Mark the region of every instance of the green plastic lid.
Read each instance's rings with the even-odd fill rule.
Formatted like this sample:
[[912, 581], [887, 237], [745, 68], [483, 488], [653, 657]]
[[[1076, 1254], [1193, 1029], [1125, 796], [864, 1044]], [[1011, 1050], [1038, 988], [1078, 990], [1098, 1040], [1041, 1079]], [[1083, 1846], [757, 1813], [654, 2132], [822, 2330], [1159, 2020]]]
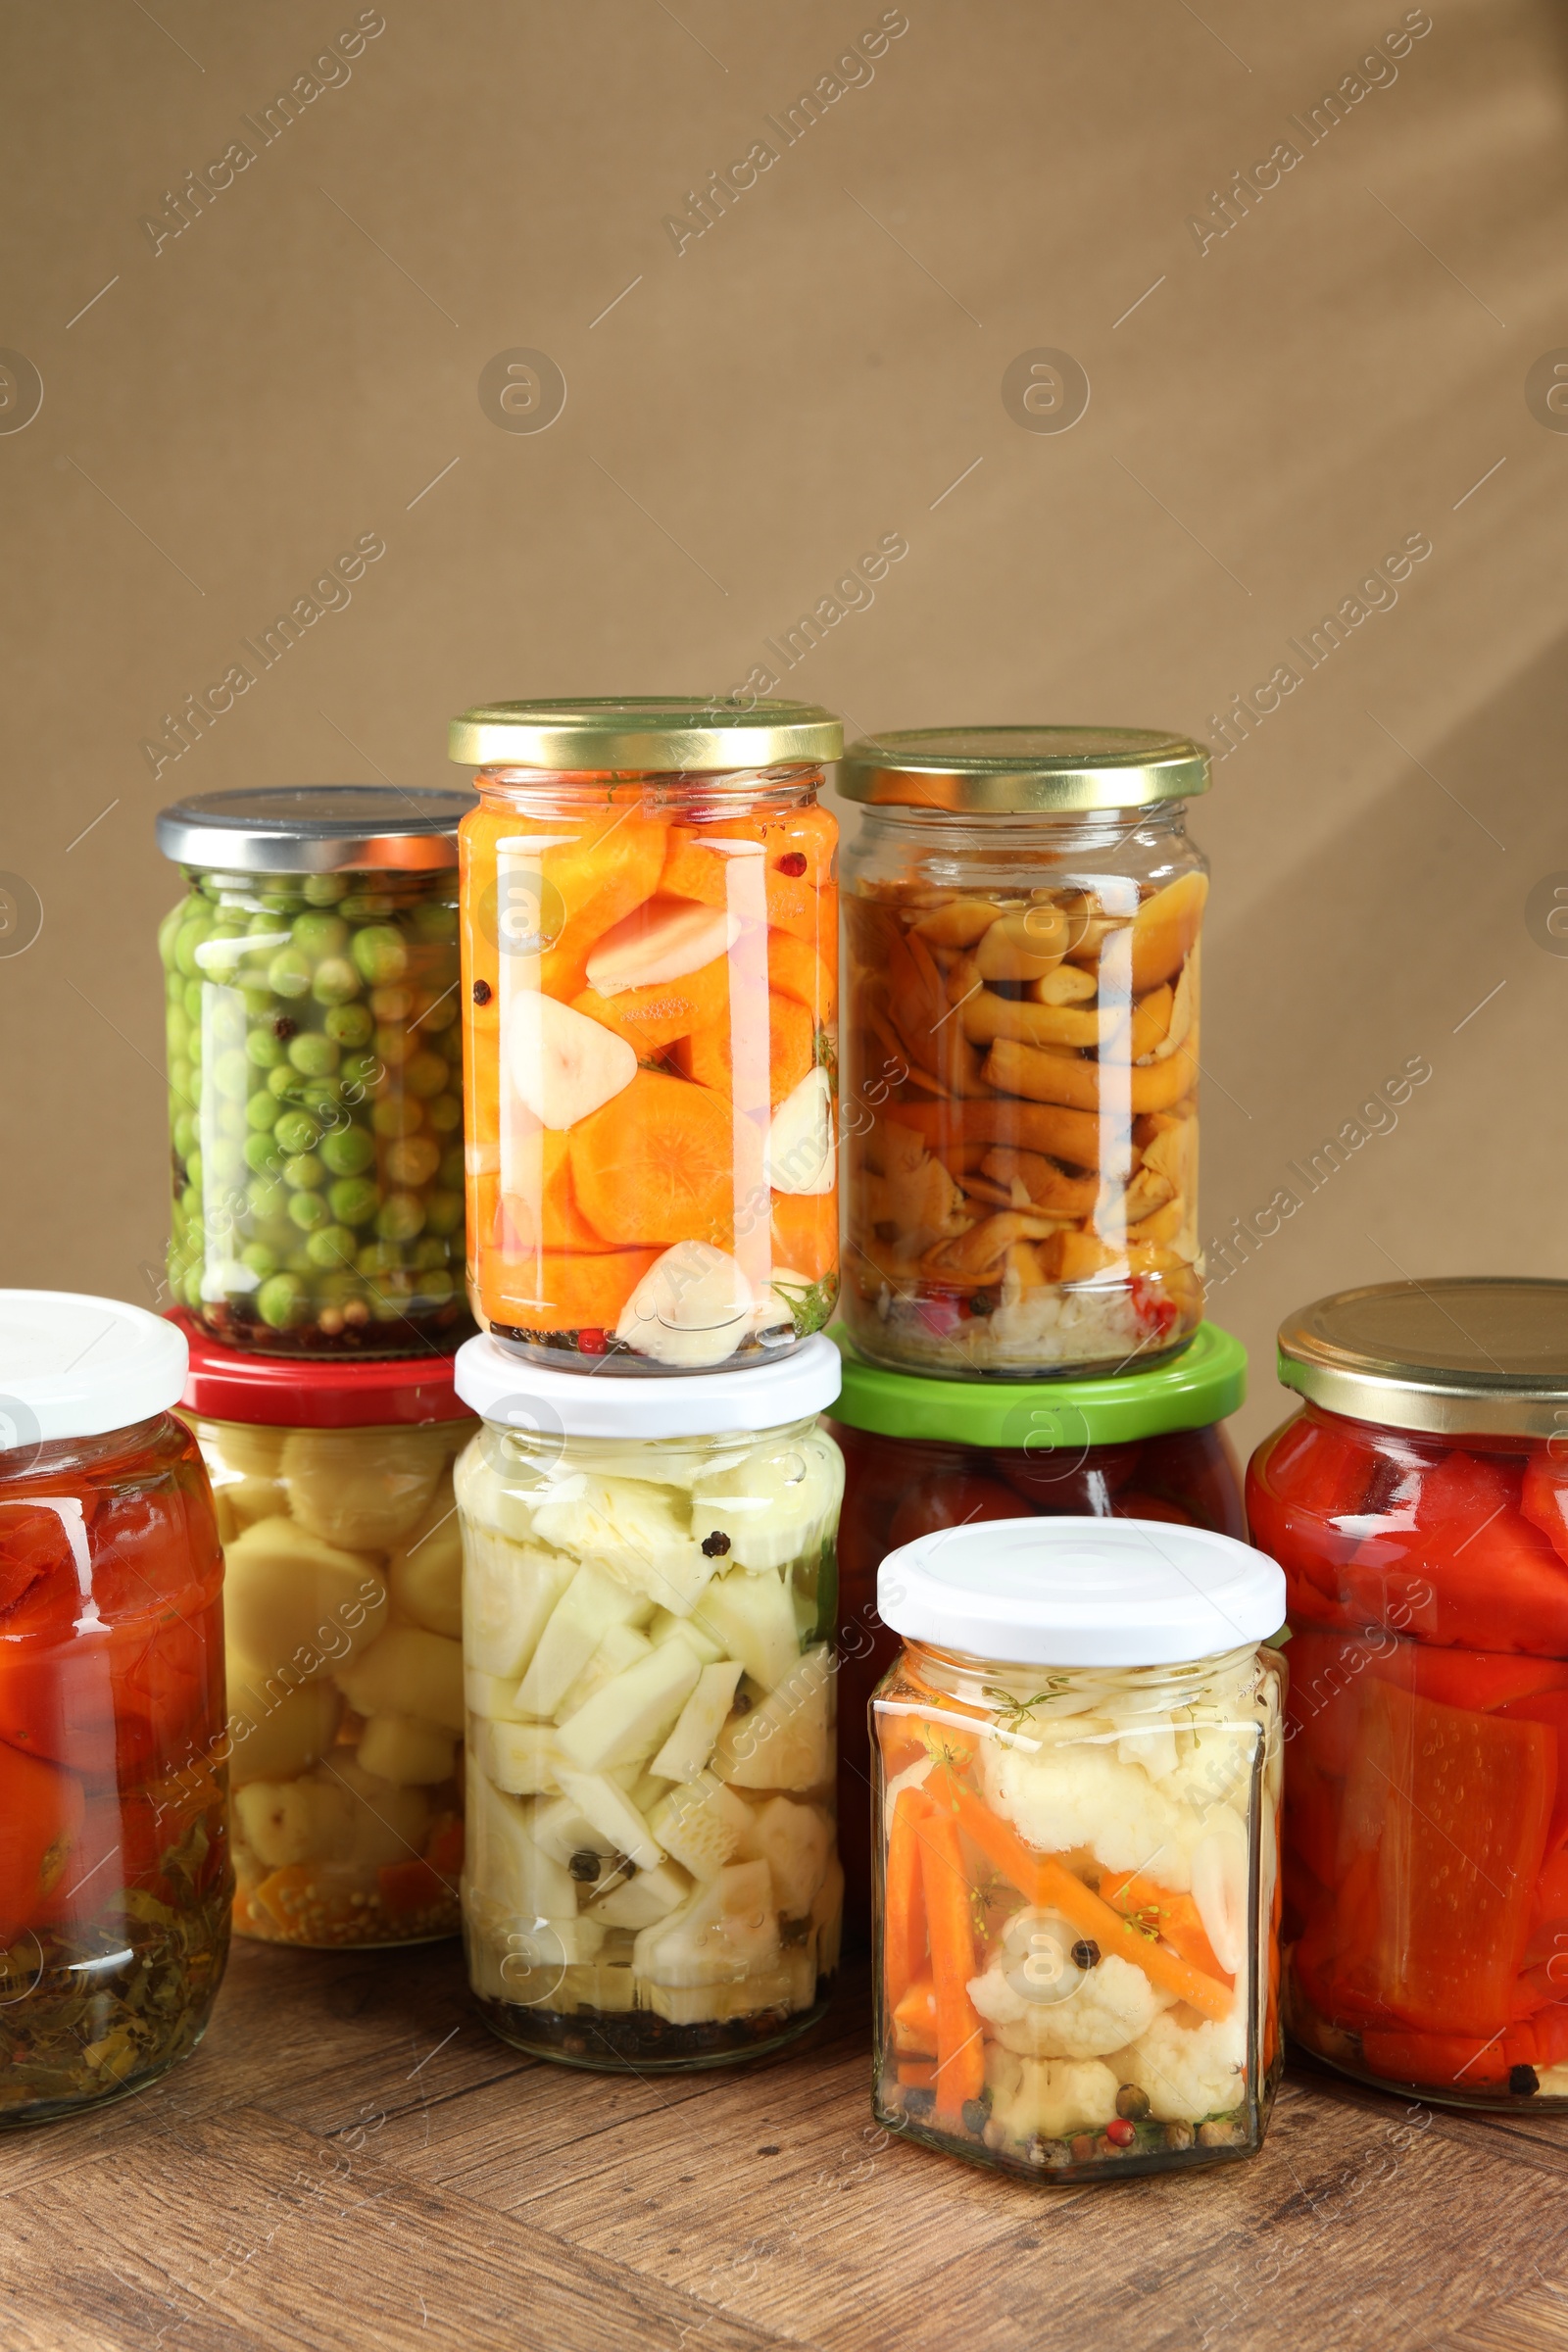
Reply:
[[1100, 1378], [1023, 1383], [948, 1381], [887, 1369], [864, 1362], [840, 1329], [832, 1333], [843, 1357], [843, 1387], [831, 1417], [849, 1426], [876, 1434], [987, 1447], [1068, 1447], [1127, 1442], [1216, 1423], [1239, 1408], [1246, 1395], [1247, 1355], [1241, 1341], [1206, 1321], [1180, 1354], [1156, 1368]]

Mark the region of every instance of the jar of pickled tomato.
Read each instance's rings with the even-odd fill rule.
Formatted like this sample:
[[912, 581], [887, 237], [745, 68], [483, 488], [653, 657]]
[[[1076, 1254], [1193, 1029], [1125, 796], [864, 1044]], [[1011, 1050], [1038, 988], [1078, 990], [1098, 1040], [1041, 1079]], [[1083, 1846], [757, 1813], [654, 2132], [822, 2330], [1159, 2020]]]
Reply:
[[888, 1552], [938, 1529], [1020, 1516], [1127, 1518], [1198, 1527], [1238, 1539], [1247, 1535], [1239, 1466], [1222, 1422], [1246, 1397], [1246, 1353], [1239, 1340], [1205, 1322], [1186, 1349], [1163, 1363], [1101, 1379], [1032, 1384], [936, 1380], [870, 1365], [843, 1342], [843, 1388], [829, 1424], [845, 1458], [846, 1486], [839, 1539], [840, 1837], [846, 1871], [846, 1932], [853, 1945], [863, 1944], [869, 1919], [869, 1757], [866, 1703], [898, 1653], [898, 1639], [876, 1613], [877, 1571]]
[[464, 1295], [463, 1134], [456, 830], [470, 795], [367, 786], [305, 786], [202, 795], [162, 811], [158, 846], [184, 870], [186, 894], [159, 927], [166, 985], [173, 1208], [169, 1267], [172, 1297], [224, 1344], [290, 1355], [400, 1355], [454, 1347], [471, 1328]]
[[1329, 1297], [1286, 1320], [1279, 1335], [1281, 1380], [1305, 1402], [1253, 1455], [1246, 1491], [1253, 1537], [1286, 1570], [1292, 1630], [1285, 1836], [1286, 2020], [1298, 2042], [1344, 2073], [1438, 2102], [1493, 2109], [1568, 2111], [1568, 1282], [1459, 1278], [1377, 1285]]
[[887, 1556], [878, 1574], [879, 1610], [905, 1646], [872, 1701], [876, 1769], [876, 2120], [902, 2136], [1029, 2180], [1073, 2183], [1241, 2158], [1260, 2147], [1283, 2063], [1278, 2018], [1278, 1825], [1283, 1758], [1280, 1658], [1260, 1642], [1280, 1626], [1285, 1585], [1276, 1565], [1249, 1546], [1198, 1527], [1082, 1519], [1017, 1519], [928, 1535]]
[[1186, 802], [1209, 787], [1208, 753], [1184, 739], [1139, 730], [1004, 727], [896, 733], [850, 747], [839, 788], [866, 811], [846, 864], [846, 1324], [857, 1347], [873, 1362], [962, 1379], [1118, 1372], [1175, 1349], [1196, 1331], [1203, 1310], [1197, 1205], [1200, 938], [1207, 892], [1206, 862], [1186, 835]]
[[209, 1468], [223, 1549], [236, 1933], [263, 1940], [314, 1946], [395, 1945], [457, 1934], [463, 1847], [462, 1561], [451, 1467], [474, 1424], [454, 1391], [451, 1357], [302, 1364], [222, 1348], [189, 1323], [190, 1369], [181, 1406]]
[[834, 1540], [844, 1474], [837, 1448], [814, 1421], [840, 1385], [838, 1351], [823, 1335], [739, 1381], [724, 1374], [655, 1387], [609, 1372], [591, 1381], [521, 1363], [489, 1335], [459, 1351], [457, 1391], [484, 1419], [456, 1472], [465, 1559], [464, 1647], [468, 1714], [468, 1853], [463, 1892], [469, 1974], [482, 2015], [503, 2040], [566, 2065], [642, 2072], [716, 2065], [762, 2054], [797, 2038], [823, 2014], [838, 1967], [843, 1876], [835, 1845]]
[[824, 764], [841, 751], [841, 724], [812, 706], [760, 702], [752, 707], [654, 700], [503, 704], [471, 710], [452, 723], [451, 758], [476, 768], [481, 805], [462, 827], [470, 1286], [477, 1311], [498, 1339], [539, 1364], [592, 1372], [610, 1355], [619, 1377], [752, 1367], [788, 1352], [830, 1319], [838, 1285], [835, 818], [818, 804]]
[[183, 1336], [165, 1320], [119, 1301], [53, 1292], [0, 1291], [0, 2126], [43, 2121], [141, 2088], [197, 2046], [226, 1963], [232, 1884], [225, 1822], [220, 1555], [211, 1491], [193, 1439], [171, 1414], [186, 1376]]

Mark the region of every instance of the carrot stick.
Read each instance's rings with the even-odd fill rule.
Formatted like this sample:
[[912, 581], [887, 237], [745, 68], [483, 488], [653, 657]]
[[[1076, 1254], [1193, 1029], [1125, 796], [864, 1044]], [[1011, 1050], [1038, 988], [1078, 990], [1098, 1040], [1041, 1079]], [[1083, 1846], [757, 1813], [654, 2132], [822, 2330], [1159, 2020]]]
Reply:
[[1152, 1912], [1158, 1935], [1192, 1965], [1231, 1986], [1235, 1981], [1219, 1964], [1191, 1894], [1170, 1891], [1133, 1872], [1101, 1872], [1099, 1892], [1121, 1913], [1143, 1917]]
[[1033, 1851], [972, 1793], [959, 1788], [953, 1796], [956, 1821], [987, 1856], [1033, 1904], [1058, 1909], [1106, 1952], [1113, 1952], [1137, 1966], [1154, 1983], [1215, 2021], [1228, 2017], [1234, 2001], [1230, 1987], [1141, 1935], [1054, 1857]]
[[883, 1949], [883, 1984], [885, 2005], [890, 2014], [896, 2010], [925, 1963], [926, 1930], [919, 1853], [919, 1828], [934, 1807], [921, 1788], [911, 1786], [900, 1790], [891, 1827], [885, 1880]]
[[916, 1978], [894, 2010], [894, 2048], [900, 2056], [934, 2057], [936, 2041], [936, 1993], [932, 1976], [927, 1971]]
[[954, 1815], [934, 1806], [919, 1828], [920, 1854], [936, 1998], [938, 2054], [936, 2119], [956, 2125], [965, 2101], [977, 2097], [984, 2083], [984, 2054], [981, 2024], [966, 1987], [975, 1968], [968, 1881]]

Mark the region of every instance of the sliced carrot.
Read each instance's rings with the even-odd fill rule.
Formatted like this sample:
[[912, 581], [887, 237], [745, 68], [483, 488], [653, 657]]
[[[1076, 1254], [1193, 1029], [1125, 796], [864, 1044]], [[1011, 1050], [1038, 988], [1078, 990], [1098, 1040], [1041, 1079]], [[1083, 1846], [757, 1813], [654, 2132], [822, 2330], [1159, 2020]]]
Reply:
[[836, 1270], [839, 1258], [838, 1221], [839, 1205], [837, 1189], [830, 1193], [813, 1195], [785, 1195], [775, 1192], [772, 1197], [772, 1239], [775, 1263], [806, 1275], [814, 1284]]
[[729, 1024], [729, 973], [727, 957], [720, 956], [679, 979], [625, 990], [609, 997], [585, 987], [572, 1000], [574, 1008], [629, 1041], [641, 1057], [655, 1056], [697, 1030]]
[[770, 928], [767, 945], [769, 987], [799, 1000], [810, 1008], [815, 1026], [831, 1023], [836, 1010], [836, 941], [820, 940], [820, 954], [812, 945], [784, 930]]
[[1197, 1906], [1190, 1894], [1172, 1891], [1135, 1873], [1102, 1872], [1099, 1892], [1120, 1915], [1132, 1915], [1143, 1925], [1149, 1925], [1186, 1960], [1204, 1973], [1231, 1986], [1235, 1983], [1230, 1973], [1222, 1969], [1212, 1949]]
[[578, 1210], [572, 1187], [567, 1134], [541, 1128], [517, 1153], [513, 1175], [521, 1182], [518, 1190], [499, 1195], [495, 1225], [479, 1227], [480, 1235], [492, 1239], [505, 1258], [532, 1257], [539, 1249], [597, 1251], [610, 1248]]
[[954, 1815], [934, 1805], [917, 1829], [935, 1991], [938, 2050], [936, 2114], [939, 2120], [956, 2124], [966, 2101], [977, 2097], [984, 2083], [984, 2051], [981, 2023], [966, 1987], [975, 1971], [974, 1940], [970, 1912], [970, 1886]]
[[604, 1249], [595, 1253], [543, 1251], [507, 1265], [491, 1254], [481, 1259], [481, 1307], [487, 1321], [529, 1330], [613, 1329], [633, 1292], [660, 1254], [651, 1249]]
[[1150, 1980], [1216, 2021], [1228, 2017], [1234, 2002], [1231, 1987], [1137, 1932], [1055, 1857], [1029, 1849], [1008, 1825], [1003, 1822], [971, 1791], [957, 1787], [951, 1795], [956, 1822], [1031, 1903], [1060, 1910], [1104, 1951], [1112, 1951], [1141, 1968]]
[[897, 2068], [897, 2080], [901, 2087], [930, 2088], [935, 2086], [937, 2070], [934, 2064], [927, 2060], [900, 2058]]
[[461, 1818], [448, 1815], [441, 1817], [427, 1838], [423, 1859], [446, 1878], [455, 1880], [461, 1872], [465, 1856], [465, 1827]]
[[935, 1808], [922, 1789], [911, 1786], [900, 1790], [892, 1819], [884, 1886], [883, 1994], [890, 2013], [896, 2011], [926, 1963], [926, 1927], [919, 1855], [919, 1829]]
[[917, 1976], [893, 2011], [893, 2032], [894, 2047], [899, 2056], [934, 2057], [937, 2053], [937, 2009], [934, 1978], [928, 1972]]
[[519, 873], [523, 906], [510, 912], [511, 923], [536, 921], [545, 944], [540, 966], [541, 985], [552, 995], [568, 998], [584, 986], [587, 955], [596, 939], [654, 893], [664, 858], [668, 820], [644, 814], [634, 799], [614, 803], [608, 789], [601, 804], [578, 815], [529, 817], [514, 811], [481, 808], [466, 820], [467, 927], [473, 970], [495, 980], [491, 960], [498, 952], [497, 928], [506, 928], [508, 909], [498, 917], [497, 889], [501, 844], [546, 843], [530, 858], [526, 846], [513, 850], [504, 859], [509, 874]]
[[[770, 1106], [775, 1108], [809, 1072], [814, 1060], [815, 1034], [808, 1009], [797, 1000], [774, 991], [769, 991]], [[727, 1013], [723, 1020], [697, 1030], [677, 1045], [675, 1059], [684, 1075], [727, 1094], [732, 1088], [731, 1026]]]
[[734, 1232], [734, 1145], [730, 1105], [721, 1095], [684, 1079], [643, 1069], [622, 1092], [572, 1129], [570, 1139], [571, 1175], [578, 1207], [604, 1240], [619, 1245], [669, 1245], [692, 1238], [728, 1250]]
[[383, 1908], [394, 1920], [456, 1901], [456, 1891], [427, 1859], [416, 1859], [379, 1867], [377, 1873], [378, 1891]]

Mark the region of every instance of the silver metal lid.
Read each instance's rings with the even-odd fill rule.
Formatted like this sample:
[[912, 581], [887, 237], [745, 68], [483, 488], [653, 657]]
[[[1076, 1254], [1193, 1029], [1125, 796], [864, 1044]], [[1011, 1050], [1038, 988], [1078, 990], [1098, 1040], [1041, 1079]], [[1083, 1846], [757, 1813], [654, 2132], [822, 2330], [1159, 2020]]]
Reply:
[[1152, 730], [1076, 726], [990, 726], [898, 731], [855, 742], [846, 751], [837, 779], [844, 797], [862, 803], [921, 808], [953, 813], [1063, 813], [1152, 805], [1201, 794], [1211, 783], [1207, 749], [1186, 738]]
[[157, 843], [165, 856], [181, 864], [206, 870], [268, 874], [321, 873], [377, 869], [431, 870], [457, 865], [457, 824], [477, 804], [474, 794], [456, 788], [404, 789], [389, 785], [318, 784], [221, 792], [192, 797], [161, 811], [157, 820]]
[[1568, 1433], [1568, 1282], [1545, 1279], [1470, 1277], [1379, 1284], [1331, 1295], [1286, 1319], [1278, 1333], [1280, 1381], [1330, 1411], [1367, 1422], [1431, 1434], [1548, 1437]]

